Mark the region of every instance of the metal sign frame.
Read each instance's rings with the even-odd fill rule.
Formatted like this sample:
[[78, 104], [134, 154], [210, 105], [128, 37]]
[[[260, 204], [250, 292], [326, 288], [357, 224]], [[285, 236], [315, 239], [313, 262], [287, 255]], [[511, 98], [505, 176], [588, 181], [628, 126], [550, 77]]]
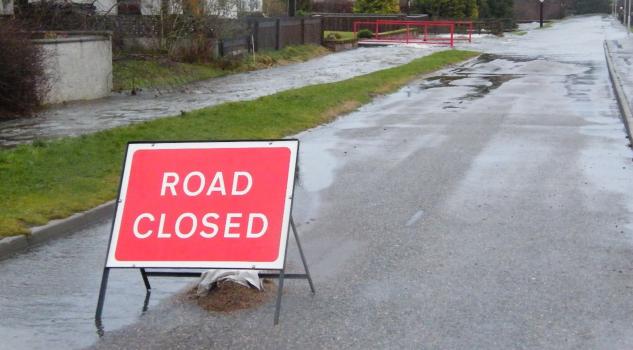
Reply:
[[[117, 205], [114, 212], [109, 242], [102, 277], [95, 315], [95, 322], [99, 334], [103, 335], [102, 315], [110, 269], [119, 268], [127, 269], [132, 268], [138, 268], [146, 289], [146, 295], [143, 309], [146, 310], [151, 292], [150, 276], [163, 277], [199, 277], [203, 272], [146, 270], [146, 268], [158, 269], [167, 267], [171, 270], [200, 268], [201, 269], [250, 269], [254, 270], [263, 269], [277, 272], [271, 273], [259, 273], [260, 278], [278, 278], [278, 283], [274, 321], [275, 326], [279, 323], [283, 289], [285, 279], [306, 279], [314, 296], [315, 290], [296, 227], [292, 218], [292, 206], [294, 195], [294, 178], [298, 167], [299, 139], [279, 139], [277, 140], [243, 140], [221, 141], [150, 141], [128, 142], [126, 149], [121, 174], [117, 199]], [[221, 145], [230, 148], [240, 148], [239, 144], [252, 144], [269, 145], [283, 143], [296, 142], [296, 154], [291, 155], [286, 200], [279, 248], [281, 264], [274, 265], [245, 263], [221, 263], [197, 264], [176, 262], [172, 264], [156, 264], [144, 262], [133, 262], [125, 264], [111, 263], [111, 259], [116, 242], [112, 239], [118, 237], [115, 232], [119, 225], [122, 213], [122, 207], [121, 194], [125, 195], [127, 188], [127, 182], [131, 165], [128, 161], [130, 146], [141, 144], [159, 145], [158, 149], [167, 144], [178, 145], [213, 144]], [[289, 230], [292, 230], [302, 262], [304, 269], [304, 273], [286, 273], [286, 264]]]

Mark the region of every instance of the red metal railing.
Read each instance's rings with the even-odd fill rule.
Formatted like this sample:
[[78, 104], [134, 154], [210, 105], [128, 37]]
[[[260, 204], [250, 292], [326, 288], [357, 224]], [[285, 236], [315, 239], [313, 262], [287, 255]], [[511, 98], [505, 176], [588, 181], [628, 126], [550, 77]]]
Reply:
[[473, 22], [469, 21], [413, 21], [391, 20], [378, 20], [374, 21], [355, 21], [353, 24], [353, 30], [355, 37], [360, 29], [369, 29], [373, 31], [373, 38], [361, 40], [363, 42], [388, 43], [411, 43], [432, 44], [447, 45], [454, 46], [455, 41], [472, 41], [473, 26]]
[[[468, 41], [470, 44], [472, 41], [472, 35], [474, 31], [474, 26], [472, 21], [454, 21], [456, 28], [457, 32], [458, 32], [456, 36], [455, 35], [455, 40], [457, 40]], [[462, 27], [465, 32], [463, 35], [459, 29], [461, 29]]]

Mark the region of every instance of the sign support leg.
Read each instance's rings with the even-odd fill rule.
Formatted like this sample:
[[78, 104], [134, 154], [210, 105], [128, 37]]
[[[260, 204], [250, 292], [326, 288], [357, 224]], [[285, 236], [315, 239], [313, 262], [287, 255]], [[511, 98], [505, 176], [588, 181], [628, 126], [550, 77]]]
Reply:
[[300, 242], [298, 232], [295, 225], [293, 218], [291, 216], [290, 221], [291, 227], [297, 244], [300, 255], [304, 268], [306, 275], [312, 294], [315, 294], [315, 290], [308, 267]]
[[[290, 221], [291, 229], [292, 229], [295, 240], [297, 244], [301, 259], [304, 267], [305, 275], [292, 275], [292, 273], [290, 278], [307, 278], [311, 291], [314, 296], [315, 290], [304, 254], [302, 248], [294, 221], [291, 216]], [[284, 260], [283, 268], [279, 271], [278, 278], [278, 289], [275, 312], [274, 319], [274, 324], [278, 326], [280, 313], [282, 299], [283, 287], [285, 279], [285, 275], [286, 261]], [[286, 244], [286, 252], [285, 256], [287, 256], [288, 244]]]
[[144, 268], [140, 268], [141, 275], [147, 292], [151, 292], [151, 286], [148, 279], [147, 274]]
[[149, 289], [146, 293], [146, 294], [143, 305], [141, 313], [145, 313], [148, 309], [151, 293], [151, 292]]
[[274, 325], [278, 325], [279, 321], [282, 297], [284, 281], [284, 275], [285, 263], [284, 265], [284, 269], [280, 270], [279, 277], [278, 281], [279, 281], [275, 312], [274, 317]]
[[285, 251], [284, 256], [284, 260], [282, 268], [279, 272], [278, 279], [279, 284], [278, 289], [274, 319], [274, 325], [278, 325], [282, 298], [283, 288], [285, 277], [285, 272], [287, 257], [288, 248], [288, 244], [286, 243]]
[[104, 267], [100, 289], [98, 300], [97, 307], [95, 315], [95, 319], [100, 321], [102, 314], [107, 286], [108, 279], [109, 275], [109, 269], [108, 267]]

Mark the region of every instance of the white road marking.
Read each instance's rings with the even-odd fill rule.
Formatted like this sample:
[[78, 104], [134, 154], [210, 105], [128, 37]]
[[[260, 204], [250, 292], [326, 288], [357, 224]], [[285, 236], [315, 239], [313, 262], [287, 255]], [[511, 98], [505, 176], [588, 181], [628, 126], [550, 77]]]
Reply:
[[424, 215], [424, 211], [423, 210], [419, 210], [409, 219], [405, 225], [407, 226], [411, 226], [421, 219], [423, 216]]

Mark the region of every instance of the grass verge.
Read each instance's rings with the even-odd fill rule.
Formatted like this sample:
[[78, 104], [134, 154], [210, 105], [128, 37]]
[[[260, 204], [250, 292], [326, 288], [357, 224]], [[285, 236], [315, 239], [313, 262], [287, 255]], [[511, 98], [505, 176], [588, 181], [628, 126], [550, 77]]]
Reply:
[[240, 72], [266, 68], [298, 62], [302, 62], [320, 56], [330, 53], [328, 49], [319, 45], [307, 44], [309, 45], [290, 46], [280, 50], [263, 51], [247, 57], [243, 58], [233, 70]]
[[328, 53], [327, 49], [317, 45], [300, 45], [298, 46], [290, 46], [278, 51], [265, 51], [236, 60], [221, 60], [205, 64], [201, 63], [197, 64], [174, 62], [167, 59], [148, 56], [144, 59], [121, 59], [113, 61], [113, 91], [123, 91], [152, 88], [167, 88], [180, 86], [192, 82], [212, 78], [229, 74], [271, 67], [272, 66], [304, 61]]
[[[324, 39], [327, 41], [340, 42], [344, 42], [356, 39], [355, 32], [339, 31], [324, 31]], [[386, 36], [406, 33], [408, 29], [411, 32], [417, 32], [418, 30], [417, 28], [413, 28], [409, 29], [404, 28], [401, 29], [383, 32], [378, 33], [378, 36]]]
[[324, 39], [328, 41], [348, 41], [356, 39], [354, 32], [342, 31], [324, 31]]
[[394, 30], [383, 32], [378, 33], [378, 36], [386, 36], [398, 34], [403, 34], [407, 32], [408, 31], [412, 33], [414, 33], [418, 32], [419, 28], [414, 28], [416, 27], [408, 29], [406, 28], [395, 30]]
[[113, 61], [113, 91], [119, 91], [132, 90], [146, 88], [160, 88], [181, 85], [198, 80], [202, 80], [220, 76], [226, 74], [225, 71], [213, 65], [180, 63], [167, 60], [149, 59], [126, 59]]
[[329, 121], [341, 114], [352, 111], [361, 105], [370, 102], [375, 95], [392, 92], [418, 76], [464, 60], [476, 56], [476, 52], [448, 50], [417, 59], [407, 64], [334, 83], [316, 85], [285, 91], [251, 101], [233, 102], [202, 109], [179, 116], [164, 118], [77, 137], [70, 137], [48, 141], [40, 141], [0, 151], [0, 198], [4, 198], [0, 206], [0, 237], [27, 233], [30, 225], [44, 224], [52, 219], [67, 217], [73, 213], [94, 207], [116, 196], [123, 153], [126, 142], [134, 140], [193, 140], [281, 138]]

